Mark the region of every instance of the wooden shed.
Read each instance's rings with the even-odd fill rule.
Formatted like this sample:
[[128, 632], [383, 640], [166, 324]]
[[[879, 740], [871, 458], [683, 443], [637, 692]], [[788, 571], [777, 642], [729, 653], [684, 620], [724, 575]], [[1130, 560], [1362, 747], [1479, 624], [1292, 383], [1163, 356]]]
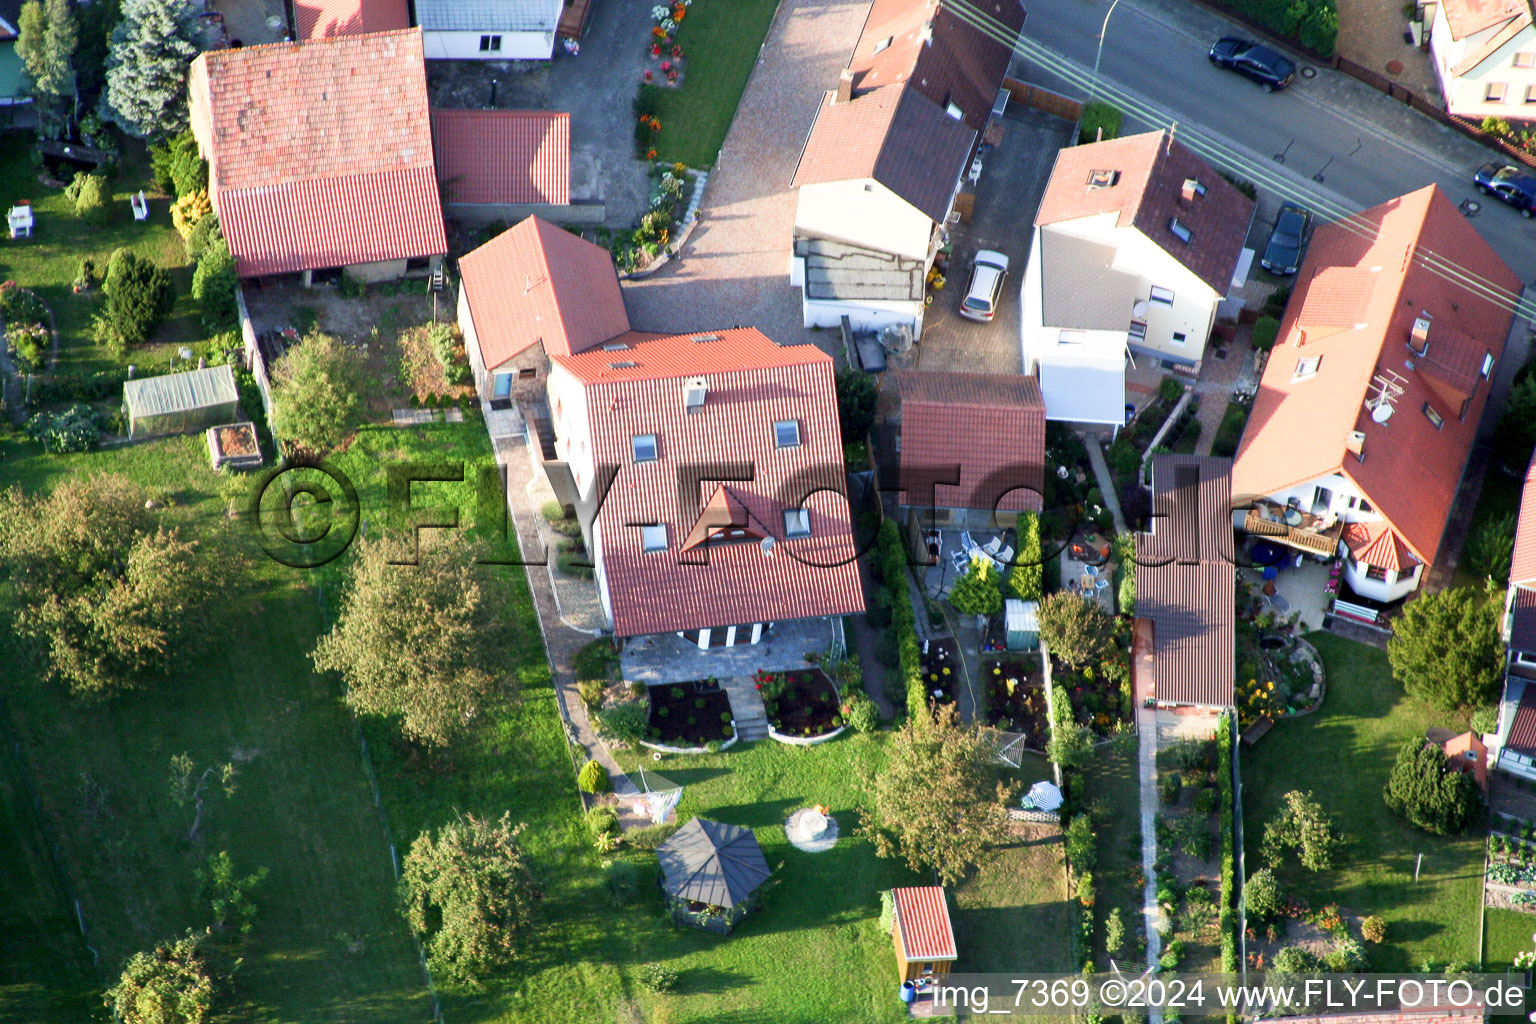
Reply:
[[938, 976], [950, 973], [957, 958], [956, 944], [947, 905], [946, 891], [942, 886], [896, 887], [893, 892], [895, 912], [892, 933], [900, 981], [913, 981], [925, 976]]

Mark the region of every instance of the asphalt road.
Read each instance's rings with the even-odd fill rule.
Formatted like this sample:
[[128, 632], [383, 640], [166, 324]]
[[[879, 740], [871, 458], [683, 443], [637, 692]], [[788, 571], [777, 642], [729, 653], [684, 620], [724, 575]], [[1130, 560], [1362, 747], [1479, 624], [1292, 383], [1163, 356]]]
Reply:
[[[1120, 0], [1109, 20], [1100, 65], [1097, 95], [1126, 111], [1125, 133], [1177, 123], [1176, 136], [1217, 166], [1259, 185], [1261, 218], [1270, 218], [1281, 199], [1298, 200], [1332, 220], [1435, 182], [1456, 202], [1478, 197], [1470, 182], [1472, 171], [1494, 153], [1350, 77], [1301, 62], [1305, 73], [1286, 91], [1270, 94], [1243, 78], [1212, 66], [1206, 57], [1210, 44], [1222, 35], [1246, 33], [1203, 8], [1176, 0]], [[1014, 76], [1079, 98], [1088, 95], [1097, 41], [1110, 0], [1032, 0]], [[1523, 280], [1536, 282], [1536, 222], [1495, 201], [1484, 199], [1473, 223]]]

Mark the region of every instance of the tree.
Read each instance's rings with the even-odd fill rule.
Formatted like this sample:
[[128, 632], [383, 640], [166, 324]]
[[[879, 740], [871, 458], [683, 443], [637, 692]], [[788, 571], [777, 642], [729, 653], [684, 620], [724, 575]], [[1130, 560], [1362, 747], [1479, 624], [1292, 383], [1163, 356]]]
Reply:
[[976, 615], [991, 615], [1002, 608], [1002, 597], [993, 563], [984, 557], [973, 557], [970, 568], [956, 580], [949, 596], [950, 605], [963, 614]]
[[196, 868], [195, 875], [201, 887], [203, 898], [209, 902], [214, 920], [214, 927], [220, 929], [231, 927], [246, 935], [252, 930], [257, 909], [249, 894], [263, 882], [269, 871], [263, 866], [244, 878], [238, 875], [233, 860], [226, 850], [209, 856], [206, 867]]
[[1394, 676], [1402, 683], [1408, 695], [1443, 711], [1485, 704], [1497, 697], [1503, 665], [1500, 626], [1500, 604], [1491, 593], [1465, 587], [1422, 595], [1406, 603], [1396, 621], [1387, 649]]
[[1016, 531], [1018, 550], [1007, 576], [1008, 584], [1014, 595], [1025, 601], [1038, 601], [1042, 595], [1043, 583], [1043, 555], [1039, 513], [1025, 511], [1018, 514], [1016, 522]]
[[1040, 636], [1050, 653], [1072, 668], [1094, 665], [1108, 661], [1116, 652], [1113, 621], [1097, 602], [1087, 600], [1067, 591], [1058, 591], [1045, 597], [1039, 608]]
[[1491, 518], [1480, 525], [1472, 534], [1465, 545], [1462, 560], [1471, 574], [1490, 580], [1502, 588], [1508, 584], [1514, 544], [1515, 516], [1512, 511], [1503, 515]]
[[1463, 833], [1481, 816], [1482, 800], [1476, 783], [1470, 775], [1453, 769], [1441, 748], [1413, 737], [1403, 743], [1382, 795], [1389, 809], [1416, 827], [1435, 834], [1450, 835]]
[[1125, 939], [1125, 928], [1121, 908], [1113, 907], [1106, 920], [1105, 933], [1105, 953], [1112, 957], [1118, 956], [1121, 952]]
[[144, 507], [146, 494], [122, 477], [72, 478], [42, 497], [29, 497], [14, 489], [0, 495], [0, 569], [13, 585], [18, 604], [14, 621], [18, 632], [39, 642], [45, 650], [49, 676], [65, 683], [76, 695], [104, 697], [142, 685], [146, 680], [165, 671], [173, 652], [199, 625], [199, 609], [218, 588], [221, 574], [195, 541], [182, 540], [176, 531], [156, 524]]
[[513, 962], [534, 920], [536, 905], [543, 896], [517, 838], [525, 826], [512, 824], [508, 812], [495, 821], [467, 814], [439, 829], [435, 837], [425, 831], [413, 843], [403, 865], [400, 893], [408, 923], [424, 939], [430, 968], [454, 980], [468, 981]]
[[1278, 881], [1273, 871], [1267, 867], [1253, 873], [1247, 880], [1243, 887], [1244, 906], [1248, 917], [1253, 921], [1262, 921], [1274, 918], [1282, 911], [1282, 899]]
[[143, 344], [170, 310], [175, 298], [169, 274], [150, 260], [127, 248], [118, 248], [110, 259], [103, 284], [103, 291], [107, 298], [105, 317], [111, 331], [123, 346]]
[[845, 443], [864, 442], [874, 421], [879, 392], [872, 376], [860, 370], [849, 369], [837, 372], [835, 384], [838, 401], [842, 438]]
[[223, 237], [217, 235], [205, 248], [197, 262], [192, 281], [192, 296], [203, 304], [203, 321], [210, 330], [219, 331], [233, 327], [238, 319], [236, 296], [238, 282], [234, 260]]
[[1272, 866], [1277, 865], [1286, 852], [1295, 852], [1302, 866], [1312, 871], [1326, 870], [1334, 866], [1342, 850], [1344, 838], [1310, 793], [1292, 790], [1284, 795], [1284, 805], [1280, 812], [1265, 825], [1261, 846], [1264, 859]]
[[596, 760], [588, 760], [578, 774], [578, 785], [582, 792], [590, 794], [595, 794], [607, 792], [609, 785], [609, 776], [605, 767]]
[[78, 32], [72, 3], [68, 0], [29, 0], [21, 9], [15, 48], [23, 63], [34, 94], [39, 103], [43, 134], [50, 137], [62, 136], [67, 115], [66, 102], [75, 92], [74, 56], [78, 42]]
[[1505, 469], [1523, 476], [1531, 460], [1533, 448], [1536, 444], [1536, 373], [1518, 373], [1509, 393], [1492, 440], [1495, 452]]
[[184, 937], [158, 944], [152, 951], [135, 953], [128, 961], [117, 984], [105, 992], [105, 1002], [122, 1024], [201, 1024], [208, 1020], [213, 1006], [216, 981], [201, 948], [202, 937], [189, 932]]
[[350, 569], [340, 614], [330, 633], [322, 637], [311, 657], [319, 670], [340, 672], [347, 685], [347, 702], [362, 715], [402, 715], [401, 730], [408, 739], [431, 746], [445, 746], [462, 732], [496, 691], [513, 682], [502, 667], [509, 636], [497, 603], [475, 577], [472, 547], [456, 536], [420, 547], [418, 566], [390, 565], [383, 541], [361, 543]]
[[312, 330], [300, 344], [287, 352], [274, 368], [272, 394], [274, 430], [280, 436], [314, 451], [322, 452], [336, 448], [363, 423], [368, 380], [365, 367], [359, 355], [333, 337]]
[[932, 715], [909, 720], [893, 737], [886, 766], [874, 779], [872, 809], [861, 809], [859, 832], [871, 840], [879, 857], [902, 857], [914, 871], [936, 870], [943, 884], [955, 884], [969, 867], [979, 863], [987, 846], [1004, 841], [1009, 834], [1007, 810], [1017, 787], [1000, 781], [995, 766], [995, 748], [975, 724], [960, 724], [954, 706], [937, 707]]
[[107, 59], [103, 115], [133, 136], [154, 141], [183, 132], [187, 128], [186, 83], [188, 67], [198, 52], [192, 8], [178, 0], [123, 0], [121, 21], [114, 32]]
[[99, 225], [107, 221], [109, 213], [106, 203], [110, 196], [105, 180], [100, 174], [77, 173], [69, 186], [65, 190], [65, 196], [73, 202], [75, 215], [80, 219], [90, 224]]
[[177, 199], [208, 188], [208, 166], [200, 155], [194, 133], [189, 129], [150, 147], [151, 167], [156, 183], [163, 191]]

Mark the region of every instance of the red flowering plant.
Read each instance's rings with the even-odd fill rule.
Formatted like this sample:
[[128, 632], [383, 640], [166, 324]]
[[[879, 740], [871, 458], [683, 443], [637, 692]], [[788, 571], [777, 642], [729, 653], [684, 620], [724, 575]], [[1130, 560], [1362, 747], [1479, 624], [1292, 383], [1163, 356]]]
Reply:
[[673, 45], [671, 48], [671, 55], [674, 60], [681, 59], [684, 54], [683, 48], [679, 45]]
[[672, 71], [672, 63], [669, 61], [662, 61], [659, 68], [664, 72], [668, 72]]
[[658, 42], [650, 47], [650, 52], [652, 57], [659, 57], [661, 53], [661, 46]]
[[644, 71], [643, 77], [645, 82], [651, 82], [653, 78], [653, 72], [648, 69]]

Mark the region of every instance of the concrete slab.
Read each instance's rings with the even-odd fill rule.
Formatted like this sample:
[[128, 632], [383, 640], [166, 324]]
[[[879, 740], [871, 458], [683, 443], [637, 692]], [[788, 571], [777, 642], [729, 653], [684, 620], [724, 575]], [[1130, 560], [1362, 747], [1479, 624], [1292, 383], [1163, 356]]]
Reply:
[[[1329, 580], [1329, 564], [1306, 559], [1300, 568], [1291, 567], [1280, 573], [1275, 580], [1275, 596], [1266, 599], [1265, 607], [1279, 615], [1300, 614], [1299, 625], [1303, 632], [1322, 628], [1324, 616], [1327, 612], [1330, 596], [1325, 589]], [[1239, 579], [1247, 583], [1256, 594], [1261, 593], [1264, 582], [1258, 570], [1244, 569], [1238, 571]]]

